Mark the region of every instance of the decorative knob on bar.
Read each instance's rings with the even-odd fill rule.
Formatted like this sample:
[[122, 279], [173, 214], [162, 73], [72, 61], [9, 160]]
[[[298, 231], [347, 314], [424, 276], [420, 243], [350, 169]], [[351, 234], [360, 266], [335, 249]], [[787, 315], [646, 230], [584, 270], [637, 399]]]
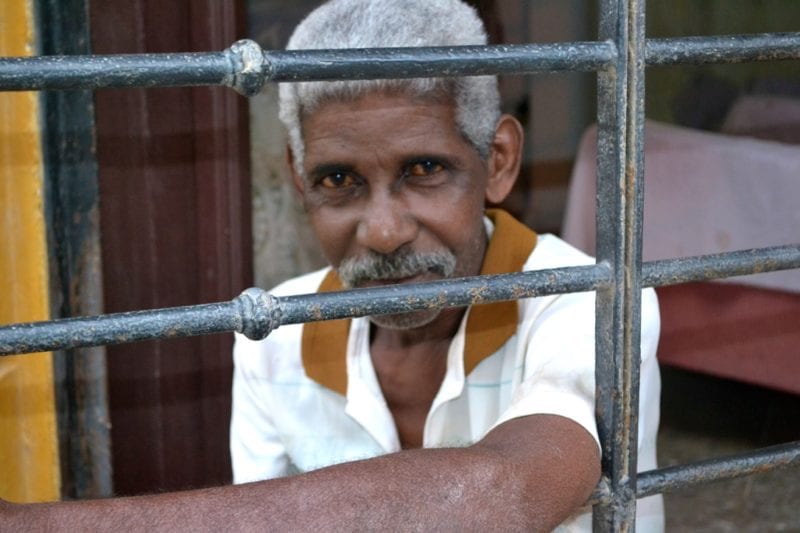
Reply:
[[231, 75], [224, 80], [225, 84], [245, 96], [253, 96], [260, 91], [265, 82], [267, 72], [264, 67], [264, 55], [260, 46], [254, 40], [245, 39], [234, 42], [225, 52], [233, 63]]
[[281, 316], [281, 310], [279, 300], [262, 289], [254, 287], [245, 290], [234, 300], [238, 307], [240, 321], [236, 330], [252, 340], [260, 340], [265, 338], [275, 329], [280, 326]]

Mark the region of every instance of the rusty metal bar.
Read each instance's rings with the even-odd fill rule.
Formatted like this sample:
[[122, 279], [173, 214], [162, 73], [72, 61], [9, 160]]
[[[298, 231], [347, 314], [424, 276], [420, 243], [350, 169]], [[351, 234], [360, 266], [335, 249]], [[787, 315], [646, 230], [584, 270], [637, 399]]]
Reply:
[[241, 320], [238, 310], [232, 302], [101, 315], [92, 317], [81, 317], [10, 325], [0, 328], [0, 355], [20, 354], [81, 347], [117, 344], [151, 339], [180, 337], [234, 331], [241, 329]]
[[615, 48], [609, 42], [573, 42], [536, 44], [442, 47], [323, 50], [265, 51], [265, 61], [269, 64], [270, 82], [318, 81], [352, 79], [443, 77], [474, 75], [522, 74], [541, 72], [570, 71], [595, 71], [607, 68], [615, 56]]
[[639, 474], [637, 485], [637, 497], [641, 498], [655, 494], [694, 486], [720, 480], [732, 479], [758, 473], [763, 473], [782, 468], [800, 466], [800, 441], [792, 443], [768, 447], [738, 455], [663, 468]]
[[661, 66], [681, 64], [710, 64], [800, 59], [800, 33], [768, 33], [762, 34], [670, 38], [662, 39], [648, 39], [646, 45], [646, 58], [648, 66]]
[[406, 312], [434, 307], [457, 307], [503, 300], [513, 300], [530, 297], [593, 290], [609, 284], [610, 270], [606, 264], [595, 265], [455, 279], [411, 285], [399, 285], [347, 291], [285, 297], [280, 299], [282, 324], [297, 323], [357, 316]]
[[[91, 91], [48, 91], [40, 95], [42, 137], [42, 151], [44, 159], [44, 199], [50, 272], [51, 316], [61, 318], [99, 314], [103, 312], [103, 292], [100, 233], [99, 196], [94, 110], [94, 96]], [[56, 403], [62, 498], [69, 499], [110, 497], [114, 493], [112, 471], [110, 417], [108, 406], [108, 385], [106, 349], [100, 346], [82, 349], [58, 351], [53, 354], [54, 388]], [[34, 3], [38, 25], [39, 48], [42, 54], [91, 54], [88, 0], [38, 0]]]
[[[512, 299], [601, 288], [609, 283], [608, 268], [603, 265], [589, 267], [575, 267], [455, 280], [323, 294], [298, 295], [276, 299], [281, 314], [280, 325], [287, 324], [421, 309], [436, 303], [446, 307]], [[227, 331], [238, 331], [238, 317], [221, 315], [240, 313], [239, 308], [231, 307], [232, 301], [223, 303], [108, 315], [104, 317], [78, 318], [0, 327], [0, 354], [25, 353], [36, 351], [125, 342], [156, 338], [165, 330], [169, 336], [184, 336]], [[762, 272], [800, 268], [800, 244], [687, 258], [648, 262], [643, 265], [643, 286], [659, 286]], [[92, 335], [103, 335], [89, 344]], [[172, 320], [174, 326], [165, 326], [164, 322]], [[114, 316], [114, 320], [100, 320]]]
[[[697, 486], [703, 484], [757, 474], [790, 467], [800, 466], [800, 441], [757, 449], [736, 455], [667, 467], [639, 473], [637, 477], [637, 498], [642, 498], [656, 494]], [[593, 505], [608, 504], [613, 501], [610, 489], [605, 481], [600, 481], [592, 494], [588, 503]]]
[[586, 266], [447, 280], [418, 284], [401, 285], [316, 294], [299, 295], [276, 298], [259, 289], [249, 289], [232, 301], [200, 305], [21, 324], [0, 327], [0, 356], [77, 347], [130, 342], [158, 338], [168, 338], [236, 331], [255, 339], [263, 338], [280, 325], [380, 314], [392, 314], [436, 307], [455, 307], [495, 301], [563, 293], [594, 290], [609, 283], [609, 268], [603, 264]]
[[[277, 322], [273, 327], [295, 323], [410, 311], [433, 306], [452, 307], [553, 294], [601, 289], [611, 284], [610, 269], [605, 262], [596, 265], [439, 281], [418, 284], [282, 297], [264, 303], [272, 307], [260, 311], [264, 317], [269, 317], [273, 307], [277, 307]], [[241, 296], [229, 302], [41, 322], [0, 326], [0, 355], [6, 355], [162, 338], [245, 330], [245, 324], [258, 320], [255, 309], [239, 307]], [[658, 286], [764, 272], [800, 268], [800, 245], [784, 246], [643, 263], [642, 286]]]
[[618, 51], [614, 69], [598, 75], [597, 260], [612, 265], [613, 285], [597, 291], [596, 316], [596, 409], [602, 452], [602, 476], [610, 491], [611, 501], [594, 506], [593, 527], [595, 531], [623, 532], [635, 529], [638, 413], [641, 305], [641, 256], [643, 189], [642, 183], [644, 70], [644, 3], [637, 0], [604, 0], [601, 5], [600, 38], [613, 41]]
[[[94, 89], [114, 87], [156, 87], [212, 85], [228, 86], [247, 96], [255, 95], [266, 82], [309, 81], [505, 74], [565, 71], [601, 71], [610, 68], [617, 59], [617, 44], [612, 40], [582, 42], [450, 47], [398, 48], [347, 50], [264, 51], [253, 40], [240, 40], [222, 52], [18, 57], [0, 57], [0, 91], [39, 90]], [[707, 36], [646, 40], [646, 63], [651, 66], [797, 59], [800, 55], [800, 33]]]
[[262, 50], [258, 44], [250, 40], [241, 40], [222, 52], [101, 55], [61, 55], [51, 56], [0, 58], [0, 91], [93, 89], [115, 87], [164, 87], [221, 85], [230, 87], [247, 96], [255, 95], [262, 87], [266, 76]]
[[570, 70], [593, 71], [606, 68], [615, 56], [615, 50], [609, 42], [582, 42], [516, 45], [328, 50], [264, 51], [254, 41], [242, 39], [223, 52], [78, 56], [53, 56], [0, 58], [0, 90], [26, 90], [128, 87], [217, 85], [228, 86], [247, 96], [256, 94], [265, 82], [453, 76], [545, 72]]
[[783, 270], [800, 268], [800, 244], [752, 249], [690, 257], [647, 262], [643, 264], [643, 285], [649, 287], [664, 286], [696, 281], [703, 281]]

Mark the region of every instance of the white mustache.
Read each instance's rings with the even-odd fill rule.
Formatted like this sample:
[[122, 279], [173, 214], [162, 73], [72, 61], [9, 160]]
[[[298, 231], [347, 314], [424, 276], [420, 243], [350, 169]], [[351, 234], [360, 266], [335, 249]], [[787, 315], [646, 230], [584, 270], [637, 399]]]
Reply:
[[418, 252], [402, 249], [390, 254], [380, 254], [372, 251], [368, 255], [343, 260], [337, 270], [339, 277], [347, 288], [357, 287], [366, 282], [376, 280], [400, 279], [430, 272], [446, 277], [452, 276], [456, 265], [456, 256], [448, 250], [444, 250], [433, 252]]

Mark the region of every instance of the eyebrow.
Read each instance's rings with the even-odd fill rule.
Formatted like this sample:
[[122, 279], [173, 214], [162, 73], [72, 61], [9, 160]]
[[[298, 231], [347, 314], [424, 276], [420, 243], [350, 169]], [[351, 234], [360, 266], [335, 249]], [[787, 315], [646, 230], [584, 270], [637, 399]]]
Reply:
[[402, 163], [404, 165], [414, 164], [421, 161], [430, 160], [441, 162], [451, 167], [458, 166], [460, 162], [459, 158], [455, 158], [449, 155], [445, 155], [432, 153], [421, 153], [403, 158]]
[[308, 173], [309, 178], [316, 178], [328, 175], [337, 172], [354, 172], [354, 166], [349, 164], [335, 163], [323, 163], [314, 166]]

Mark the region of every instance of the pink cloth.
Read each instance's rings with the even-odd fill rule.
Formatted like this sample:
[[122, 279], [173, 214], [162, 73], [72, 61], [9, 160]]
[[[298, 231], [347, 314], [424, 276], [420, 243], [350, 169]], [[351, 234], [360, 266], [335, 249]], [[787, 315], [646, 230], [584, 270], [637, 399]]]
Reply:
[[[703, 132], [647, 121], [645, 128], [645, 185], [643, 257], [645, 261], [707, 254], [759, 247], [800, 243], [800, 146]], [[595, 248], [595, 209], [596, 127], [591, 127], [583, 136], [573, 171], [563, 229], [564, 239], [591, 254]], [[800, 269], [735, 278], [736, 283], [800, 293]]]
[[768, 95], [749, 95], [738, 98], [728, 113], [720, 129], [722, 133], [736, 135], [749, 136], [765, 140], [770, 140], [788, 143], [800, 144], [800, 99]]

